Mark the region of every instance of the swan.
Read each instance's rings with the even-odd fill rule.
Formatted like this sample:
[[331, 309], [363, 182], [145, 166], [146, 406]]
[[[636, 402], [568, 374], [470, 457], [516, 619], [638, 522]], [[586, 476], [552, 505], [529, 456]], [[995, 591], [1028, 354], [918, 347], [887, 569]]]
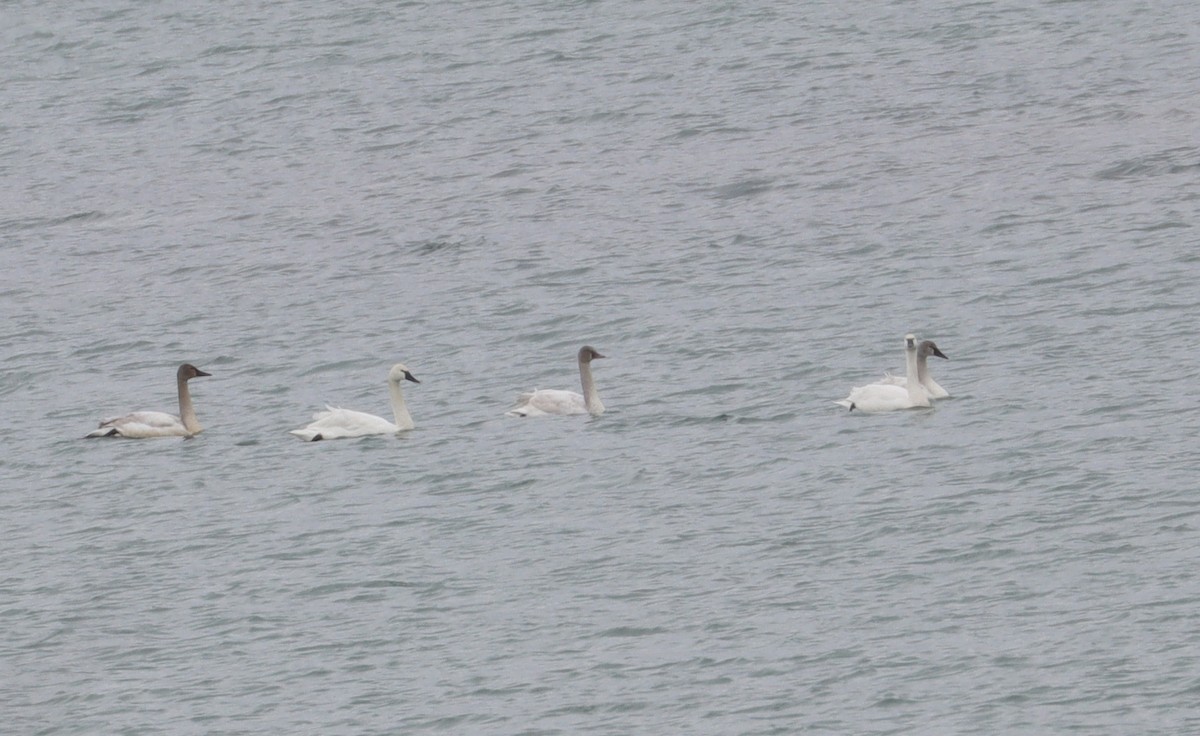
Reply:
[[97, 429], [87, 434], [84, 438], [107, 437], [141, 438], [162, 437], [191, 437], [201, 432], [203, 428], [197, 420], [188, 388], [188, 381], [192, 378], [212, 375], [184, 362], [177, 370], [177, 384], [179, 408], [179, 416], [157, 411], [141, 411], [102, 420]]
[[[949, 357], [941, 352], [933, 341], [925, 340], [919, 344], [917, 355], [917, 372], [919, 383], [928, 391], [930, 398], [935, 399], [948, 397], [949, 393], [934, 380], [928, 371], [927, 362], [927, 357], [933, 355], [945, 359]], [[895, 376], [887, 373], [878, 383], [902, 386], [906, 384], [906, 376]]]
[[909, 333], [905, 338], [906, 364], [906, 380], [904, 386], [890, 384], [878, 383], [852, 388], [849, 396], [834, 403], [847, 407], [851, 412], [855, 409], [866, 412], [878, 412], [931, 406], [929, 392], [918, 381], [916, 337]]
[[605, 357], [589, 345], [584, 345], [578, 352], [577, 357], [583, 394], [564, 390], [539, 389], [518, 395], [517, 406], [507, 412], [506, 416], [529, 417], [551, 415], [567, 415], [590, 414], [596, 417], [605, 411], [595, 386], [591, 371], [591, 360]]
[[289, 431], [305, 441], [359, 437], [370, 435], [389, 434], [412, 429], [415, 425], [407, 409], [400, 383], [405, 380], [420, 383], [403, 364], [397, 363], [391, 367], [388, 376], [388, 384], [395, 422], [390, 422], [381, 417], [362, 412], [329, 406], [323, 411], [315, 413], [312, 422], [305, 427]]

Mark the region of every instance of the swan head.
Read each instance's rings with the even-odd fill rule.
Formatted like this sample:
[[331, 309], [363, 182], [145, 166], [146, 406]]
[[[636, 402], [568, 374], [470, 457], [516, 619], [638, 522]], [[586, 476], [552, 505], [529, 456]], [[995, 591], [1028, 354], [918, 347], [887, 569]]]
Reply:
[[390, 370], [388, 378], [389, 382], [397, 384], [404, 380], [407, 380], [416, 383], [420, 383], [403, 364], [397, 363]]
[[201, 370], [189, 363], [183, 363], [177, 371], [177, 379], [186, 381], [196, 377], [200, 377], [211, 376], [211, 374]]
[[929, 340], [925, 340], [920, 343], [919, 350], [919, 355], [925, 357], [932, 355], [945, 359], [949, 358], [940, 351], [934, 342]]
[[592, 347], [588, 345], [584, 345], [578, 352], [578, 359], [580, 363], [589, 363], [594, 359], [605, 358], [606, 356], [602, 355]]
[[916, 336], [910, 333], [905, 336], [906, 350], [911, 350], [915, 351], [917, 348], [916, 340]]

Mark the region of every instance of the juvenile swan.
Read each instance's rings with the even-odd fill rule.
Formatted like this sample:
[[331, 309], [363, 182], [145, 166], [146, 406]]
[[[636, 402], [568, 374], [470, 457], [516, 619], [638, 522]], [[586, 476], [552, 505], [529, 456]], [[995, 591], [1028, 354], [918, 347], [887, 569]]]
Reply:
[[383, 434], [390, 434], [414, 428], [414, 423], [407, 409], [400, 383], [405, 380], [420, 383], [403, 364], [397, 363], [389, 370], [388, 383], [395, 423], [390, 422], [381, 417], [362, 412], [327, 406], [325, 411], [318, 412], [313, 415], [313, 422], [303, 428], [292, 430], [289, 432], [306, 441], [346, 438]]
[[916, 337], [911, 334], [905, 336], [906, 366], [906, 380], [904, 386], [878, 383], [852, 388], [848, 398], [834, 402], [853, 411], [857, 409], [864, 412], [878, 412], [930, 406], [929, 392], [918, 381]]
[[140, 411], [118, 417], [108, 418], [101, 421], [98, 428], [87, 434], [85, 438], [102, 437], [146, 438], [157, 437], [191, 437], [201, 432], [203, 428], [197, 420], [188, 389], [188, 381], [192, 378], [212, 375], [186, 363], [180, 366], [177, 371], [177, 383], [179, 410], [179, 416], [157, 411]]
[[[928, 392], [932, 399], [949, 397], [949, 393], [934, 380], [928, 370], [927, 363], [928, 356], [933, 355], [945, 359], [949, 357], [941, 352], [933, 341], [925, 340], [919, 344], [917, 356], [917, 373], [919, 382]], [[878, 383], [902, 386], [906, 385], [906, 376], [895, 376], [887, 373]]]
[[583, 394], [564, 390], [536, 389], [532, 392], [519, 394], [516, 407], [506, 412], [506, 416], [529, 417], [552, 415], [574, 415], [587, 413], [597, 417], [605, 411], [595, 386], [591, 371], [591, 360], [605, 357], [590, 346], [586, 345], [578, 351], [578, 363]]

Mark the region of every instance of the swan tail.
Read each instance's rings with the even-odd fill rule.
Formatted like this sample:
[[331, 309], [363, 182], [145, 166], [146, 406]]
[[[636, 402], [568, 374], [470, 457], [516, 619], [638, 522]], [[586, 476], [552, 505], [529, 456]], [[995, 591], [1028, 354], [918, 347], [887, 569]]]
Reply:
[[314, 430], [307, 428], [300, 429], [292, 430], [289, 433], [298, 437], [307, 442], [316, 441], [324, 439], [320, 431]]
[[96, 429], [83, 436], [85, 438], [94, 438], [119, 435], [118, 429], [114, 424], [122, 417], [109, 417], [101, 420], [98, 424]]
[[847, 398], [848, 399], [837, 400], [832, 402], [848, 409], [852, 412], [856, 407], [854, 402]]
[[533, 392], [527, 392], [519, 394], [516, 400], [516, 404], [513, 408], [506, 412], [505, 416], [516, 417], [527, 417], [531, 412], [531, 403], [537, 390]]

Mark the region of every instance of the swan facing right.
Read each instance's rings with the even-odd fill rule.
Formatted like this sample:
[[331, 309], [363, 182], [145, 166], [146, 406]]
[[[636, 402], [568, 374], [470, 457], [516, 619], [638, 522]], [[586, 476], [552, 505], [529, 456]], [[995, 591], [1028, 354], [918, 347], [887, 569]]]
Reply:
[[388, 385], [394, 417], [394, 424], [381, 417], [362, 412], [329, 406], [323, 411], [315, 413], [312, 422], [303, 428], [291, 430], [290, 433], [306, 441], [314, 441], [396, 433], [400, 431], [413, 429], [415, 425], [408, 411], [401, 386], [404, 380], [420, 383], [403, 364], [397, 363], [389, 370]]
[[585, 345], [578, 351], [577, 358], [583, 394], [565, 390], [539, 389], [518, 395], [517, 406], [506, 412], [506, 416], [521, 417], [532, 417], [552, 415], [569, 415], [590, 414], [596, 417], [606, 411], [596, 389], [591, 370], [591, 361], [605, 357], [589, 345]]
[[[949, 393], [933, 379], [927, 365], [927, 358], [931, 355], [945, 359], [949, 358], [940, 351], [935, 343], [930, 340], [923, 340], [919, 346], [917, 356], [917, 374], [919, 383], [928, 391], [930, 398], [935, 399], [949, 397]], [[904, 386], [907, 382], [907, 376], [895, 376], [887, 373], [878, 383]]]
[[834, 402], [848, 408], [851, 412], [857, 409], [864, 412], [880, 412], [930, 406], [930, 394], [918, 379], [917, 348], [916, 337], [909, 333], [905, 338], [906, 366], [906, 377], [904, 386], [882, 383], [875, 383], [852, 388], [848, 397]]
[[123, 416], [107, 418], [101, 421], [97, 429], [87, 434], [84, 438], [117, 437], [136, 439], [159, 437], [181, 437], [190, 438], [203, 430], [196, 417], [188, 387], [188, 381], [193, 378], [211, 376], [189, 363], [184, 363], [177, 369], [177, 387], [179, 410], [178, 416], [156, 411], [138, 411]]

